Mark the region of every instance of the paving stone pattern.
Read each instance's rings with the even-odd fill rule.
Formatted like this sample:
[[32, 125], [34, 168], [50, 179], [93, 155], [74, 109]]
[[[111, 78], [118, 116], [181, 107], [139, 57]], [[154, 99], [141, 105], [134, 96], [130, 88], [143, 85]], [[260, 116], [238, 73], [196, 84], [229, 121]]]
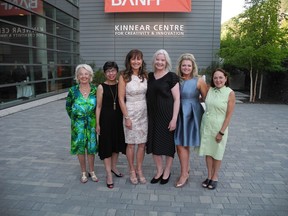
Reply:
[[[221, 170], [217, 189], [213, 191], [201, 187], [201, 183], [206, 177], [206, 170], [204, 158], [191, 151], [191, 169], [189, 182], [185, 187], [178, 189], [173, 186], [180, 172], [180, 167], [177, 155], [175, 156], [170, 183], [163, 185], [158, 184], [132, 185], [129, 181], [126, 157], [120, 154], [119, 163], [119, 169], [125, 174], [124, 178], [114, 178], [115, 187], [111, 190], [106, 187], [104, 167], [102, 162], [97, 155], [95, 163], [96, 174], [101, 180], [97, 183], [90, 181], [84, 185], [79, 182], [80, 170], [77, 158], [69, 154], [70, 144], [70, 122], [65, 110], [65, 100], [60, 100], [0, 118], [0, 216], [16, 216], [20, 215], [35, 216], [128, 216], [178, 216], [239, 215], [284, 216], [288, 215], [288, 105], [256, 104], [237, 104], [230, 127], [228, 143]], [[151, 155], [146, 155], [144, 163], [144, 173], [149, 181], [153, 177], [155, 168]]]

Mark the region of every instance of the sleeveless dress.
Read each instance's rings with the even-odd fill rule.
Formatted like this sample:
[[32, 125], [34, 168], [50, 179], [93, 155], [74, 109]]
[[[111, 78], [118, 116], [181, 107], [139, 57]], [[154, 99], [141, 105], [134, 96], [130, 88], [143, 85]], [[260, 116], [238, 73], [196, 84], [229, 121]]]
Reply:
[[209, 90], [205, 100], [206, 109], [203, 116], [201, 126], [201, 144], [199, 150], [199, 156], [208, 155], [212, 157], [217, 160], [222, 160], [224, 154], [228, 136], [228, 126], [226, 129], [220, 143], [216, 142], [215, 138], [217, 134], [220, 130], [225, 119], [227, 108], [228, 103], [229, 95], [232, 90], [231, 88], [224, 86], [219, 89], [211, 87]]
[[131, 75], [131, 81], [126, 84], [126, 106], [128, 114], [132, 123], [132, 130], [128, 129], [125, 125], [125, 119], [123, 119], [125, 139], [126, 144], [141, 144], [147, 142], [148, 124], [147, 113], [146, 94], [147, 88], [147, 82], [146, 78], [142, 83], [141, 78], [135, 75]]
[[147, 96], [148, 116], [148, 139], [146, 151], [148, 154], [152, 153], [156, 155], [162, 155], [169, 156], [174, 158], [175, 150], [174, 135], [174, 131], [170, 132], [168, 128], [170, 122], [173, 116], [173, 107], [174, 101], [171, 89], [179, 82], [179, 78], [174, 72], [169, 72], [162, 77], [156, 80], [153, 73], [149, 73], [148, 82]]
[[88, 154], [96, 154], [97, 152], [96, 130], [96, 117], [95, 113], [96, 105], [96, 86], [90, 85], [91, 90], [87, 98], [83, 97], [80, 91], [78, 83], [77, 85], [73, 86], [69, 89], [68, 95], [66, 99], [66, 109], [67, 113], [70, 118], [71, 122], [71, 147], [70, 152], [72, 155], [76, 155], [80, 154], [81, 155], [85, 154], [86, 149]]
[[195, 78], [188, 80], [183, 81], [180, 85], [180, 109], [177, 122], [177, 126], [175, 132], [174, 140], [176, 145], [184, 146], [189, 147], [200, 147], [200, 130], [201, 120], [204, 110], [199, 100], [200, 92], [197, 86], [198, 79], [196, 76]]
[[[112, 85], [108, 85], [104, 83], [101, 83], [102, 87], [103, 87], [102, 106], [99, 119], [100, 123], [100, 127], [99, 144], [98, 154], [101, 160], [111, 157], [113, 153], [120, 153], [126, 154], [126, 147], [123, 128], [123, 116], [119, 105], [118, 98], [118, 84]], [[116, 110], [114, 110], [113, 105], [114, 99], [116, 96]]]

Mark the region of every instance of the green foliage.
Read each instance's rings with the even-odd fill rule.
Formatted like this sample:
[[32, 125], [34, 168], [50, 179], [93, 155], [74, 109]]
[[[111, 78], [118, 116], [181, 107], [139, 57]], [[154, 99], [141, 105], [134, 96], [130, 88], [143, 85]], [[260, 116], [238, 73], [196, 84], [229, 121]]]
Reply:
[[225, 35], [222, 35], [219, 56], [224, 59], [224, 64], [230, 65], [248, 70], [250, 73], [250, 77], [252, 80], [250, 88], [250, 96], [254, 94], [253, 79], [256, 79], [257, 84], [257, 78], [256, 74], [261, 73], [285, 71], [282, 62], [288, 57], [287, 30], [279, 21], [280, 7], [281, 0], [247, 0], [245, 4], [246, 11], [233, 20], [230, 24], [226, 26]]
[[104, 70], [99, 69], [98, 70], [94, 72], [94, 75], [92, 83], [97, 86], [101, 83], [105, 81], [106, 80], [105, 75], [103, 71]]

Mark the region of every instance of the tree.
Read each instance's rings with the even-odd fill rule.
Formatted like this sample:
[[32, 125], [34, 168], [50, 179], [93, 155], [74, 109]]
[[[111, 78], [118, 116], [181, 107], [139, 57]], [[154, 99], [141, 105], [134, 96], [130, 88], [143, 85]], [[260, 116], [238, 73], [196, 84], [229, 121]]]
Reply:
[[280, 65], [287, 56], [287, 28], [281, 28], [278, 20], [280, 12], [280, 0], [246, 0], [245, 3], [246, 11], [233, 20], [233, 28], [228, 28], [227, 33], [221, 41], [219, 56], [224, 59], [224, 64], [234, 65], [240, 68], [247, 69], [250, 75], [250, 102], [255, 102], [255, 98], [257, 93], [257, 86], [259, 73], [262, 81], [263, 73], [274, 71], [281, 71], [285, 69]]

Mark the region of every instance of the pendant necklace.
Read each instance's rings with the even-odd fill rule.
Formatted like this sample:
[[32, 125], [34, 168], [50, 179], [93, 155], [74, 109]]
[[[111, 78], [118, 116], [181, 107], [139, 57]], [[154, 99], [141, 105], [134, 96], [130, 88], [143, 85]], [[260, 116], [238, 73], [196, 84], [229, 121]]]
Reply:
[[80, 87], [80, 91], [84, 96], [85, 97], [86, 97], [88, 92], [90, 91], [89, 87], [85, 89], [86, 88]]
[[116, 110], [116, 106], [117, 92], [117, 85], [116, 87], [116, 91], [115, 95], [114, 95], [110, 85], [108, 85], [112, 96], [113, 98], [113, 110]]

